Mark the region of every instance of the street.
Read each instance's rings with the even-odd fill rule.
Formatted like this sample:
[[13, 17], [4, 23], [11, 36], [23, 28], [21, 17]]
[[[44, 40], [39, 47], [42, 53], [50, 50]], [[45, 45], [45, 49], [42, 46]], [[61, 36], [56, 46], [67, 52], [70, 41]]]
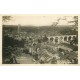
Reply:
[[22, 64], [36, 64], [36, 62], [33, 57], [28, 54], [22, 53], [22, 55], [21, 56], [16, 58], [17, 62], [17, 63]]

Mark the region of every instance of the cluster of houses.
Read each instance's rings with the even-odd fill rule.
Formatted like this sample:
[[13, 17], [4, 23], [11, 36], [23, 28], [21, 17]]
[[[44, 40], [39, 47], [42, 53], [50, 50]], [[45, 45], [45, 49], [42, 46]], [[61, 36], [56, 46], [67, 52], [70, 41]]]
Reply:
[[[25, 40], [25, 43], [23, 48], [20, 49], [25, 50], [23, 49], [28, 50], [28, 53], [31, 55], [37, 60], [39, 59], [39, 60], [42, 64], [44, 60], [47, 60], [52, 59], [52, 54], [46, 51], [45, 53], [45, 50], [41, 52], [40, 48], [41, 50], [41, 43], [38, 43], [38, 40], [37, 42], [38, 38], [37, 40], [32, 37], [28, 35], [27, 36], [27, 32], [20, 32], [16, 34], [7, 34], [9, 38], [10, 37], [14, 38], [14, 39], [19, 41], [23, 39]], [[48, 36], [47, 39], [48, 37], [48, 42], [52, 42], [54, 44], [67, 43], [71, 42], [69, 41], [72, 40], [78, 36], [74, 35], [62, 35], [60, 36]], [[27, 52], [25, 53], [27, 54]], [[44, 37], [44, 36], [43, 35], [43, 37]], [[23, 51], [22, 50], [22, 52], [23, 52]], [[42, 54], [43, 53], [45, 54]], [[50, 54], [51, 54], [51, 55], [50, 56]], [[48, 57], [45, 57], [46, 56]]]

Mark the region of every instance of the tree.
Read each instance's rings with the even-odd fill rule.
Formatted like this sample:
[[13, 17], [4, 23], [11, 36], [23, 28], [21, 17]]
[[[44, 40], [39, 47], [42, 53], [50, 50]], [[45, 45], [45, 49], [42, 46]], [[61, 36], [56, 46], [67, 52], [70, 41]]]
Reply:
[[9, 21], [9, 19], [10, 21], [12, 17], [10, 16], [2, 16], [2, 22], [5, 23]]
[[73, 19], [73, 21], [68, 21], [68, 23], [74, 23], [74, 26], [77, 27], [78, 27], [78, 16], [74, 16]]
[[38, 39], [38, 43], [41, 43], [41, 39]]
[[78, 27], [78, 16], [74, 16], [74, 22], [76, 27]]
[[43, 38], [43, 42], [47, 42], [48, 40], [47, 36], [45, 35]]
[[7, 21], [11, 19], [11, 16], [2, 16], [2, 20], [5, 21]]

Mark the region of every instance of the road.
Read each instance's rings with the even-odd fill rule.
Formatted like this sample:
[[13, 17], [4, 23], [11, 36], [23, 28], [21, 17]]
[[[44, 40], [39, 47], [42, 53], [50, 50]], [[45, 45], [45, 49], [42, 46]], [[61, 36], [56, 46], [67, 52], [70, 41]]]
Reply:
[[22, 53], [22, 55], [16, 58], [17, 62], [17, 63], [22, 64], [37, 64], [37, 63], [34, 59], [33, 57], [28, 54]]

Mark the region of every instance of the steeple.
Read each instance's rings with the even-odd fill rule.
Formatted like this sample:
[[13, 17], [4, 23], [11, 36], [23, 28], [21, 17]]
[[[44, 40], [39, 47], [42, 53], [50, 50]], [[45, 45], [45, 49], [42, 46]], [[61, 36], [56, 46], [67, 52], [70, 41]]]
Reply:
[[18, 24], [18, 34], [20, 31], [20, 24]]

